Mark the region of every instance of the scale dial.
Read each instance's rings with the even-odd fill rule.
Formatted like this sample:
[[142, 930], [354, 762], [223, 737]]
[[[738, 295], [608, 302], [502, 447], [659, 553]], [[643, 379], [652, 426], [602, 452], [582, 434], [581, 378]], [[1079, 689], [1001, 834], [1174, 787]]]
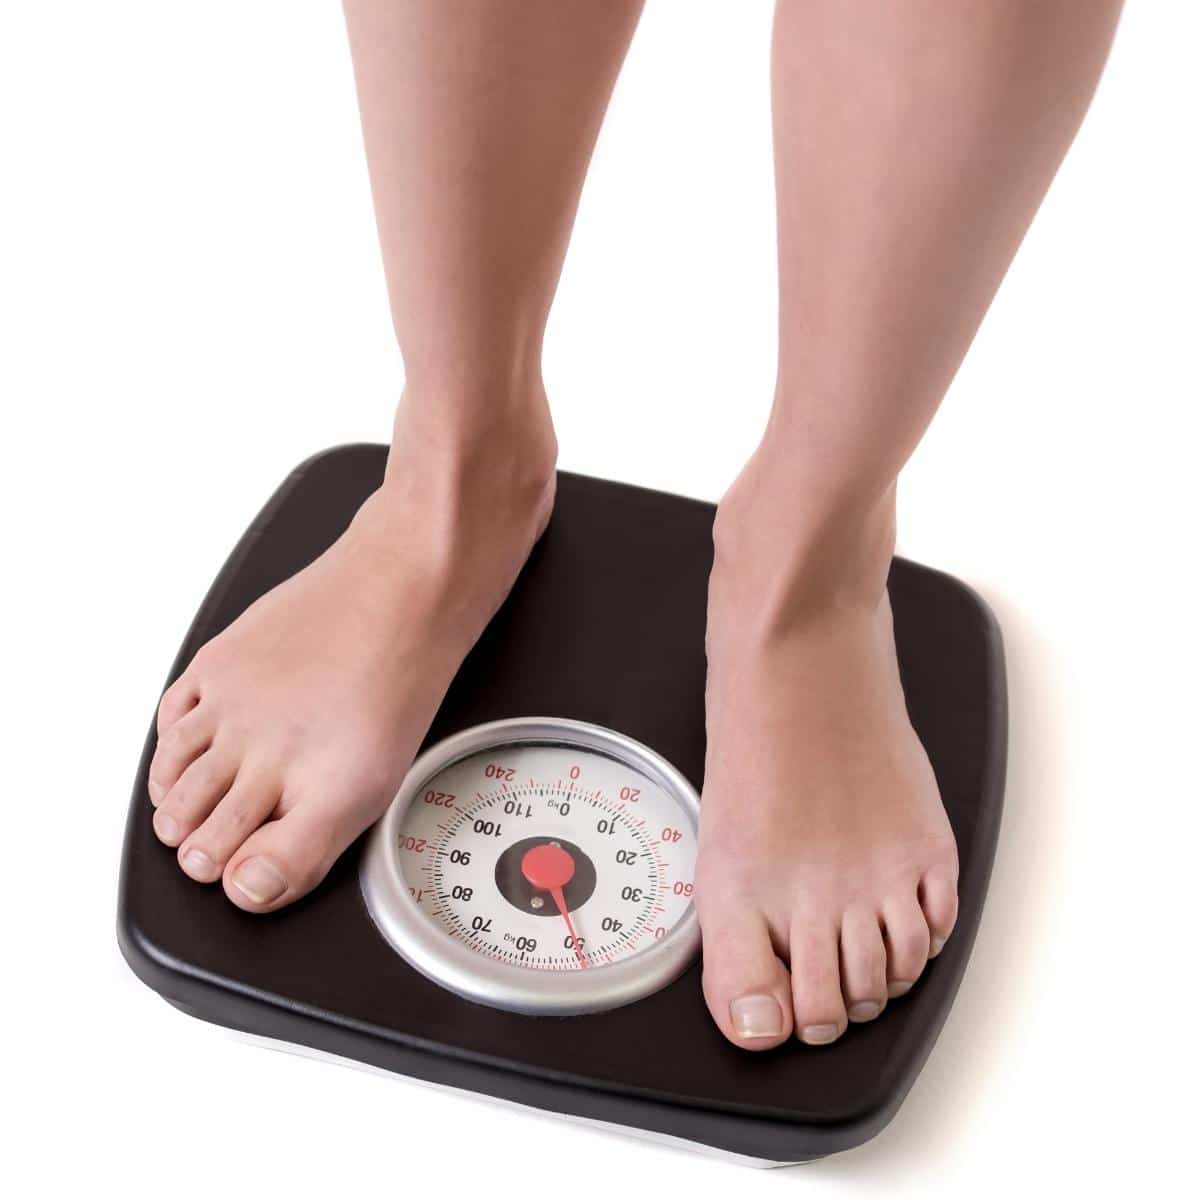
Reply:
[[692, 902], [699, 808], [695, 790], [669, 763], [640, 743], [602, 727], [553, 718], [519, 718], [473, 727], [438, 744], [417, 760], [373, 834], [363, 863], [362, 884], [367, 906], [381, 932], [399, 953], [430, 978], [477, 1002], [522, 1012], [565, 1015], [612, 1008], [653, 992], [675, 978], [697, 954], [700, 933]]

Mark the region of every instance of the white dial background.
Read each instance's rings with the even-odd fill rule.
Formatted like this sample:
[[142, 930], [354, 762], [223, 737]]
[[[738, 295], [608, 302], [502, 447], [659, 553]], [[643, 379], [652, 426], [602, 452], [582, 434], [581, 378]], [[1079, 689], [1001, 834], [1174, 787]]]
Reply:
[[[488, 958], [533, 970], [572, 971], [601, 967], [629, 958], [660, 940], [681, 920], [691, 904], [697, 838], [691, 817], [666, 791], [631, 766], [586, 748], [558, 745], [516, 744], [495, 746], [458, 761], [428, 779], [413, 798], [399, 829], [397, 850], [404, 881], [422, 913], [444, 933]], [[563, 890], [584, 961], [577, 954], [566, 924], [549, 895], [528, 887], [516, 900], [538, 907], [530, 912], [505, 894], [497, 881], [497, 863], [511, 846], [504, 878], [511, 879], [523, 842], [558, 841], [576, 860], [576, 879]], [[595, 886], [572, 907], [572, 891], [585, 892], [590, 868], [594, 868]]]

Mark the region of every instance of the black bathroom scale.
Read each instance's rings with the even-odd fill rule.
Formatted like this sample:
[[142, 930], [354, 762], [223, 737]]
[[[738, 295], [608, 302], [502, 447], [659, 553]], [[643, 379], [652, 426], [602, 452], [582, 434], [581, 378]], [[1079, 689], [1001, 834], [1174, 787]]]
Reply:
[[[704, 749], [704, 628], [714, 508], [706, 503], [562, 472], [553, 516], [516, 585], [454, 679], [413, 768], [389, 810], [306, 899], [269, 917], [246, 914], [229, 903], [219, 887], [193, 884], [153, 833], [146, 777], [156, 742], [152, 723], [136, 778], [125, 840], [118, 915], [120, 949], [139, 978], [184, 1012], [237, 1030], [493, 1098], [769, 1165], [802, 1162], [857, 1146], [879, 1132], [895, 1113], [933, 1046], [962, 978], [979, 921], [999, 829], [1006, 759], [1006, 692], [1001, 638], [994, 618], [977, 594], [947, 575], [897, 558], [889, 579], [902, 678], [912, 720], [931, 759], [960, 848], [960, 911], [956, 931], [910, 992], [827, 1047], [793, 1042], [763, 1054], [743, 1051], [726, 1042], [712, 1023], [701, 997], [698, 930], [690, 896]], [[205, 598], [171, 671], [174, 680], [198, 649], [268, 590], [303, 567], [332, 543], [383, 477], [386, 447], [362, 444], [325, 451], [295, 469], [250, 526]]]

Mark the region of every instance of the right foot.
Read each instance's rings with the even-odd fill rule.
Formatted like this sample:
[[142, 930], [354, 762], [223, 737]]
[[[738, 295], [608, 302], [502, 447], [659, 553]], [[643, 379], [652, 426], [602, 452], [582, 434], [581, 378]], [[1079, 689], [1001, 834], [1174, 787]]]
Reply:
[[249, 912], [268, 912], [294, 901], [317, 885], [343, 850], [383, 813], [409, 767], [456, 670], [510, 589], [548, 519], [553, 501], [555, 448], [540, 391], [526, 418], [492, 418], [486, 431], [459, 434], [427, 427], [428, 404], [402, 403], [384, 485], [365, 502], [342, 537], [311, 565], [264, 596], [201, 650], [161, 700], [158, 715], [159, 742], [148, 776], [155, 832], [177, 851], [181, 870], [201, 884], [221, 880], [229, 900]]
[[851, 1023], [872, 1020], [913, 984], [950, 935], [957, 913], [957, 849], [931, 764], [911, 723], [901, 683], [886, 583], [894, 536], [892, 501], [822, 522], [819, 490], [790, 494], [778, 485], [792, 465], [768, 449], [754, 458], [718, 509], [708, 615], [707, 747], [695, 896], [704, 939], [704, 993], [716, 1024], [731, 1042], [747, 1050], [769, 1049], [793, 1035], [812, 1045], [834, 1041]]

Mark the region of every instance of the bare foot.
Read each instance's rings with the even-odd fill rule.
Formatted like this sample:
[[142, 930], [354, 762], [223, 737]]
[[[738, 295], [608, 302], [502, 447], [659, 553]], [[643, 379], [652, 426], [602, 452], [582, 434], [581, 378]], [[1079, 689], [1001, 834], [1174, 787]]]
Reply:
[[260, 599], [224, 632], [203, 647], [161, 700], [158, 717], [159, 744], [148, 776], [156, 834], [177, 852], [182, 871], [201, 884], [221, 880], [229, 900], [247, 911], [264, 912], [289, 904], [317, 885], [343, 850], [382, 813], [406, 772], [455, 671], [509, 590], [549, 516], [553, 500], [555, 448], [544, 398], [539, 393], [518, 417], [489, 413], [487, 429], [427, 428], [438, 398], [404, 398], [384, 484], [364, 504], [343, 536], [313, 564]]
[[782, 529], [778, 504], [767, 507], [753, 465], [723, 503], [716, 534], [717, 556], [710, 588], [707, 709], [708, 743], [696, 895], [704, 942], [704, 991], [713, 1019], [728, 1039], [747, 1049], [769, 1049], [794, 1034], [811, 1045], [832, 1042], [854, 1021], [870, 1020], [909, 989], [950, 934], [957, 912], [957, 850], [928, 759], [909, 721], [901, 688], [884, 580], [892, 542], [889, 496], [882, 519], [819, 530]]

